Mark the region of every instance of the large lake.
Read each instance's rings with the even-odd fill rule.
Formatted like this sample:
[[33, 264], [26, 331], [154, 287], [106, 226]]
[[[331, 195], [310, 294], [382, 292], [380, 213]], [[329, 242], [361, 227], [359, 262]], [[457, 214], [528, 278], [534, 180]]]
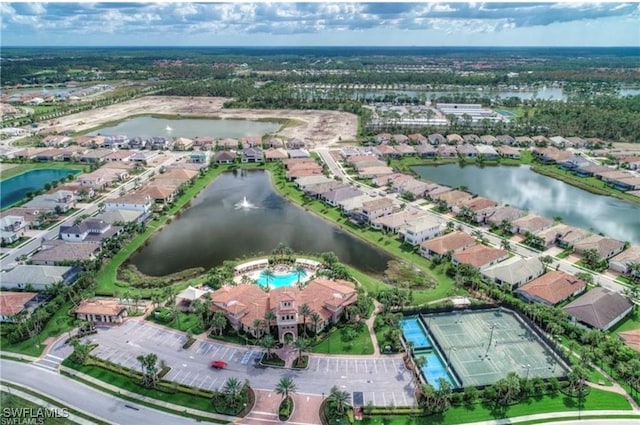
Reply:
[[129, 137], [150, 137], [154, 136], [195, 138], [196, 137], [237, 138], [245, 136], [262, 135], [279, 131], [280, 124], [272, 122], [251, 121], [247, 120], [215, 119], [169, 119], [149, 117], [136, 117], [121, 122], [114, 126], [101, 128], [88, 135], [125, 135]]
[[611, 197], [596, 195], [554, 179], [531, 171], [528, 166], [513, 167], [509, 166], [491, 166], [481, 167], [473, 165], [460, 166], [456, 163], [438, 166], [421, 166], [411, 167], [424, 179], [455, 187], [464, 185], [472, 192], [504, 204], [508, 204], [550, 218], [560, 216], [565, 223], [586, 229], [592, 229], [617, 239], [640, 245], [640, 207]]
[[[268, 255], [281, 241], [297, 252], [318, 253], [332, 251], [345, 263], [365, 272], [376, 274], [382, 273], [391, 257], [383, 251], [379, 250], [296, 206], [291, 204], [275, 192], [268, 173], [264, 171], [224, 173], [198, 195], [180, 217], [159, 232], [141, 252], [133, 256], [131, 260], [143, 273], [156, 276], [163, 275], [195, 267], [209, 268], [220, 265], [223, 261], [256, 254]], [[250, 208], [239, 208], [238, 203], [242, 203], [244, 196], [254, 206]]]
[[78, 170], [68, 169], [40, 169], [26, 172], [15, 176], [1, 182], [0, 185], [0, 207], [5, 208], [18, 202], [24, 198], [28, 192], [34, 192], [44, 188], [47, 183], [66, 177], [71, 174], [74, 175], [78, 173]]

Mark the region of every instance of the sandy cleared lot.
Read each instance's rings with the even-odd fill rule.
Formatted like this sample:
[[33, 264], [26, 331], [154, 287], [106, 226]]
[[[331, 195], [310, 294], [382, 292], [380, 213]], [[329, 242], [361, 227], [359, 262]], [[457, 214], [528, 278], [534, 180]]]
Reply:
[[327, 146], [341, 141], [351, 141], [356, 139], [357, 129], [357, 117], [353, 114], [334, 111], [302, 110], [223, 109], [223, 103], [230, 99], [217, 97], [148, 96], [98, 109], [83, 112], [51, 120], [44, 123], [47, 128], [55, 129], [60, 132], [69, 130], [76, 131], [82, 131], [98, 127], [110, 121], [120, 120], [132, 115], [141, 114], [164, 114], [171, 115], [216, 117], [226, 119], [246, 119], [251, 120], [275, 118], [296, 120], [299, 124], [282, 129], [276, 135], [285, 139], [298, 138], [313, 142], [315, 147]]

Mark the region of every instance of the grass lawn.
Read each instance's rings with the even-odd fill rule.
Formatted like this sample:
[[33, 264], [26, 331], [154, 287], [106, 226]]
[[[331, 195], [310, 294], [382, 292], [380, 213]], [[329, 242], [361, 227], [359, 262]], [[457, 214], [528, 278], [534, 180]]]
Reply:
[[[201, 327], [198, 319], [195, 314], [179, 312], [176, 321], [172, 321], [166, 322], [155, 317], [154, 312], [147, 316], [147, 320], [183, 332], [190, 332], [195, 335], [203, 333], [204, 331]], [[161, 314], [169, 312], [165, 309], [159, 308], [154, 311], [160, 312]]]
[[[16, 421], [15, 423], [29, 423], [25, 420], [30, 420], [29, 416], [17, 416], [12, 415], [10, 409], [30, 409], [34, 413], [46, 406], [44, 406], [37, 404], [4, 391], [0, 391], [0, 404], [3, 408], [2, 423], [14, 423], [11, 421]], [[46, 425], [66, 425], [71, 422], [67, 419], [62, 417], [56, 418], [57, 417], [46, 418]], [[61, 405], [57, 404], [54, 406], [60, 409], [66, 407]], [[106, 422], [98, 421], [102, 424]], [[32, 422], [36, 424], [40, 422]]]
[[2, 174], [1, 181], [17, 175], [22, 174], [26, 172], [34, 170], [47, 169], [63, 169], [76, 170], [83, 171], [86, 167], [86, 165], [72, 164], [68, 162], [40, 162], [36, 163], [14, 164], [10, 165], [17, 165], [6, 170], [3, 169]]
[[640, 313], [636, 307], [629, 316], [610, 331], [617, 334], [618, 333], [638, 329], [640, 329]]
[[352, 341], [346, 342], [343, 340], [344, 330], [347, 327], [337, 328], [333, 328], [328, 337], [327, 337], [311, 348], [311, 353], [336, 354], [364, 355], [373, 354], [373, 345], [366, 324], [357, 331], [356, 336]]
[[[149, 222], [145, 231], [134, 238], [115, 256], [102, 268], [97, 277], [97, 283], [96, 294], [101, 295], [113, 295], [118, 287], [129, 288], [129, 285], [124, 282], [117, 282], [116, 276], [117, 270], [131, 254], [132, 254], [159, 228], [166, 224], [168, 218], [174, 214], [189, 202], [216, 177], [231, 167], [225, 166], [220, 166], [210, 169], [203, 178], [198, 179], [194, 185], [188, 188], [169, 210], [167, 215], [163, 215], [157, 220], [153, 220]], [[154, 289], [140, 289], [130, 288], [132, 291], [136, 291], [144, 297], [148, 297]]]
[[72, 307], [72, 303], [68, 301], [55, 313], [36, 338], [30, 339], [14, 344], [9, 343], [4, 336], [0, 338], [0, 346], [2, 350], [38, 357], [42, 353], [45, 347], [42, 343], [48, 338], [58, 336], [62, 333], [72, 329], [75, 318], [67, 314]]
[[[456, 407], [450, 409], [442, 415], [436, 415], [425, 417], [410, 417], [405, 415], [391, 416], [378, 416], [371, 418], [365, 418], [362, 423], [368, 425], [380, 424], [399, 425], [416, 425], [439, 424], [443, 425], [482, 421], [494, 420], [509, 417], [513, 417], [551, 412], [560, 412], [573, 411], [578, 412], [577, 399], [571, 398], [560, 393], [555, 396], [545, 396], [538, 400], [531, 399], [516, 405], [509, 406], [503, 414], [494, 412], [482, 404], [477, 404], [471, 409], [464, 407]], [[581, 411], [590, 410], [631, 410], [631, 406], [622, 395], [593, 388], [586, 398]]]

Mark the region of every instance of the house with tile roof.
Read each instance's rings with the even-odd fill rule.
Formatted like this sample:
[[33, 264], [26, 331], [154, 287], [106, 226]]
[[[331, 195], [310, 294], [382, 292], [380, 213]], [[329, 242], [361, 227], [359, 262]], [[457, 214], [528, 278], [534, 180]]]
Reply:
[[512, 231], [515, 233], [524, 234], [528, 232], [533, 233], [537, 233], [547, 229], [551, 227], [554, 223], [553, 221], [545, 217], [540, 216], [533, 214], [529, 214], [525, 216], [512, 221]]
[[582, 239], [574, 244], [574, 251], [579, 254], [583, 254], [588, 250], [593, 249], [597, 252], [599, 259], [608, 259], [622, 252], [625, 246], [626, 245], [622, 242], [609, 237], [594, 234], [583, 239]]
[[632, 246], [619, 254], [615, 256], [609, 260], [609, 267], [610, 269], [620, 273], [626, 274], [630, 273], [630, 265], [634, 263], [640, 264], [640, 246]]
[[[306, 286], [301, 289], [297, 287], [286, 287], [276, 288], [266, 292], [257, 285], [251, 284], [243, 284], [235, 286], [226, 286], [211, 293], [211, 310], [223, 312], [234, 329], [243, 330], [255, 336], [259, 335], [260, 330], [255, 328], [255, 320], [264, 322], [265, 313], [270, 310], [276, 314], [276, 320], [268, 325], [277, 331], [278, 341], [283, 342], [297, 338], [300, 326], [306, 321], [299, 313], [299, 308], [306, 303], [313, 312], [317, 313], [322, 318], [315, 329], [311, 329], [312, 332], [318, 332], [330, 324], [338, 322], [347, 307], [357, 301], [357, 291], [353, 283], [342, 280], [331, 280], [324, 278], [317, 278], [308, 282]], [[311, 328], [311, 322], [306, 318], [307, 327]]]
[[502, 249], [494, 248], [479, 244], [477, 244], [469, 248], [453, 255], [452, 260], [454, 264], [468, 264], [481, 270], [505, 260], [509, 257], [508, 251]]
[[427, 215], [411, 220], [400, 232], [402, 233], [404, 242], [413, 245], [418, 245], [424, 241], [431, 239], [442, 234], [445, 230], [445, 226], [442, 220], [429, 215]]
[[409, 207], [398, 212], [376, 218], [371, 221], [371, 227], [375, 229], [381, 229], [387, 232], [395, 234], [399, 232], [406, 227], [409, 223], [417, 218], [427, 215], [426, 211], [416, 208]]
[[54, 284], [59, 283], [70, 284], [75, 280], [80, 270], [79, 267], [62, 266], [19, 265], [12, 270], [0, 273], [0, 287], [8, 289], [24, 289], [29, 286], [38, 291], [43, 290]]
[[109, 324], [118, 324], [122, 323], [127, 315], [127, 308], [114, 299], [97, 299], [95, 300], [84, 300], [75, 308], [74, 313], [78, 319], [92, 323]]
[[39, 295], [35, 292], [22, 292], [0, 291], [0, 322], [5, 323], [12, 323], [16, 321], [16, 317], [20, 314], [28, 311], [29, 305]]
[[564, 311], [576, 320], [591, 327], [605, 331], [611, 328], [621, 321], [631, 313], [633, 309], [633, 304], [625, 297], [618, 293], [602, 287], [597, 287], [586, 293], [565, 306]]
[[578, 295], [586, 290], [587, 284], [573, 275], [567, 273], [562, 271], [557, 270], [548, 272], [540, 277], [526, 284], [515, 290], [516, 294], [526, 301], [542, 303], [552, 306], [554, 306], [571, 297]]
[[461, 252], [475, 245], [476, 245], [476, 239], [467, 233], [460, 231], [456, 231], [437, 237], [433, 239], [421, 242], [419, 251], [421, 255], [427, 258], [441, 257], [450, 252], [454, 254]]
[[31, 264], [38, 265], [58, 265], [62, 263], [89, 261], [95, 259], [99, 253], [101, 249], [99, 244], [88, 242], [78, 242], [74, 243], [56, 239], [54, 240], [45, 240], [38, 251], [30, 257]]
[[489, 267], [482, 271], [481, 273], [497, 285], [512, 291], [529, 282], [541, 276], [545, 273], [545, 265], [536, 257], [526, 258], [514, 257], [497, 264]]

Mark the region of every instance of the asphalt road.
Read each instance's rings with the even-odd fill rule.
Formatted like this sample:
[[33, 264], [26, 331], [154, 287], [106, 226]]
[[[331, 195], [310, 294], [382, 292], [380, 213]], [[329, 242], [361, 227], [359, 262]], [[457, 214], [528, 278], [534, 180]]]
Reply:
[[41, 393], [61, 400], [66, 406], [89, 413], [97, 418], [120, 424], [152, 425], [167, 424], [196, 424], [198, 421], [153, 409], [114, 397], [96, 390], [91, 387], [78, 382], [52, 371], [47, 370], [32, 364], [0, 359], [0, 366], [3, 381], [17, 383]]

